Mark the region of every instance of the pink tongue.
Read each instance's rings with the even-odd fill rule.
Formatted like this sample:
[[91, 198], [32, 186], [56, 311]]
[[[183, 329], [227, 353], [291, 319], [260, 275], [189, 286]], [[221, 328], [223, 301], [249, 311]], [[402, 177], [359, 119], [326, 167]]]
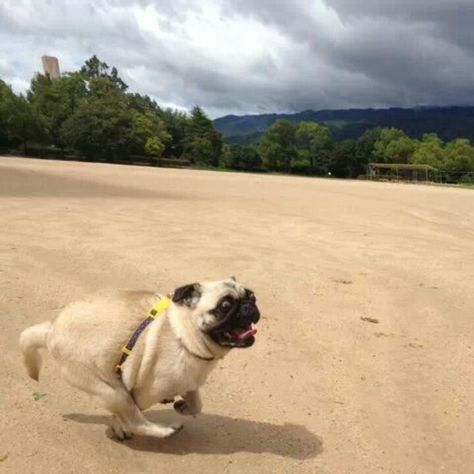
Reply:
[[232, 333], [234, 335], [240, 340], [243, 340], [247, 338], [256, 334], [257, 333], [257, 329], [253, 328], [247, 329], [242, 329], [238, 328], [233, 330]]

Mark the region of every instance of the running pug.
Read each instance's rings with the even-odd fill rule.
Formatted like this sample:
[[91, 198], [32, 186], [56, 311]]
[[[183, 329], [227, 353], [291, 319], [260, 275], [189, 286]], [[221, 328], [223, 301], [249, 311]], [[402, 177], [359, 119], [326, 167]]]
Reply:
[[[57, 319], [32, 326], [24, 330], [20, 338], [20, 346], [29, 376], [38, 381], [41, 364], [39, 349], [46, 349], [59, 364], [62, 375], [71, 385], [100, 398], [112, 415], [112, 428], [120, 440], [135, 434], [162, 438], [170, 436], [181, 429], [181, 424], [164, 425], [150, 422], [141, 411], [158, 402], [164, 403], [174, 401], [174, 409], [182, 415], [197, 415], [202, 409], [199, 389], [219, 359], [223, 358], [232, 348], [246, 348], [254, 345], [256, 329], [252, 325], [258, 322], [260, 315], [253, 292], [231, 278], [223, 281], [190, 284], [176, 289], [170, 299], [147, 291], [102, 291], [70, 305], [61, 312]], [[155, 309], [151, 323], [147, 325], [143, 315], [153, 313], [149, 308]]]

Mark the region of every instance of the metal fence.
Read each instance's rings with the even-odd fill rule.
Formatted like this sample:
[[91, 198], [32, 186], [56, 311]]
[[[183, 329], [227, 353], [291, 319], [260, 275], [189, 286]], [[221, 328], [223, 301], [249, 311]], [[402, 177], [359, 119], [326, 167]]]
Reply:
[[363, 178], [376, 181], [414, 182], [429, 183], [454, 184], [474, 184], [474, 172], [460, 171], [442, 171], [427, 165], [418, 165], [390, 163], [370, 163], [367, 167], [367, 174]]

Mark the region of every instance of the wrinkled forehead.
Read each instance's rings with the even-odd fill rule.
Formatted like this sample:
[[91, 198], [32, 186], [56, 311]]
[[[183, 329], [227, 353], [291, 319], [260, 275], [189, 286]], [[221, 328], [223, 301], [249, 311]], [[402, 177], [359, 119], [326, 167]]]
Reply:
[[243, 298], [246, 294], [246, 290], [244, 286], [237, 282], [230, 279], [226, 280], [218, 281], [214, 282], [210, 282], [202, 284], [203, 291], [202, 294], [202, 302], [210, 306], [215, 306], [223, 297], [227, 296], [231, 296], [235, 298]]

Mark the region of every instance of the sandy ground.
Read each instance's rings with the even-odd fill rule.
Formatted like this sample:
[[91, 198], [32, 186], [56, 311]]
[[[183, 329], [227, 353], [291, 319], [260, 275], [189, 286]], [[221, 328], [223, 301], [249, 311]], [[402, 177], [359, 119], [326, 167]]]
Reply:
[[[474, 473], [474, 192], [466, 189], [161, 169], [6, 158], [0, 158], [0, 346], [2, 350], [0, 397], [0, 471], [7, 473], [265, 472], [358, 473]], [[185, 430], [169, 440], [137, 438], [121, 444], [106, 437], [108, 418], [98, 402], [63, 383], [53, 361], [47, 359], [39, 385], [26, 377], [17, 350], [18, 333], [26, 326], [54, 317], [65, 303], [99, 287], [149, 288], [164, 291], [195, 280], [218, 279], [233, 275], [256, 291], [263, 317], [254, 348], [233, 352], [216, 370], [203, 390], [204, 413], [196, 419], [185, 419]], [[148, 413], [153, 420], [170, 419], [176, 415], [158, 406]], [[378, 325], [360, 318], [377, 318]]]

